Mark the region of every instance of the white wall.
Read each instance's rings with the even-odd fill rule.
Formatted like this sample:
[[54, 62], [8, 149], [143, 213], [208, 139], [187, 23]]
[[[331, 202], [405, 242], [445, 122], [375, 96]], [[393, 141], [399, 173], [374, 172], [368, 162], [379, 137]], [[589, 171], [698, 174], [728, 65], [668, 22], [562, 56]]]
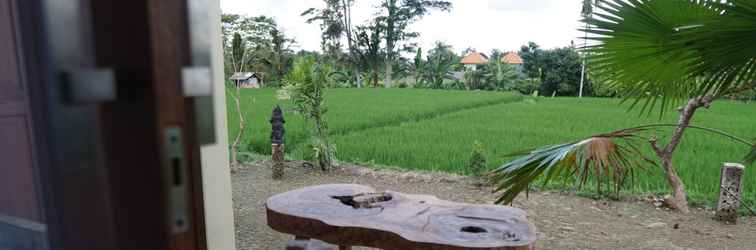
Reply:
[[213, 0], [215, 2], [210, 21], [216, 24], [208, 36], [213, 38], [212, 62], [214, 82], [214, 103], [216, 143], [211, 145], [202, 146], [201, 150], [205, 217], [207, 245], [209, 250], [235, 250], [235, 235], [233, 211], [231, 181], [229, 163], [225, 91], [224, 86], [221, 34], [220, 27], [220, 5], [219, 0]]

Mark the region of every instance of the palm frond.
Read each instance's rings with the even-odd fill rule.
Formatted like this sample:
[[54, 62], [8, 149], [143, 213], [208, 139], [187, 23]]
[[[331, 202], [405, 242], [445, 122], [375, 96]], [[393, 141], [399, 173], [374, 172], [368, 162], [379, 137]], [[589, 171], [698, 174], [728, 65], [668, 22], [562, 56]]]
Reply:
[[[490, 181], [495, 187], [494, 193], [502, 193], [496, 203], [511, 203], [517, 195], [528, 188], [539, 177], [543, 177], [543, 185], [556, 178], [566, 182], [577, 183], [579, 189], [591, 178], [595, 179], [597, 186], [597, 191], [601, 193], [601, 186], [611, 186], [616, 196], [627, 180], [632, 177], [636, 170], [645, 170], [647, 166], [656, 166], [655, 162], [645, 156], [638, 145], [651, 139], [643, 135], [659, 132], [661, 129], [678, 127], [678, 124], [650, 124], [641, 126], [595, 135], [582, 140], [547, 146], [532, 150], [526, 150], [504, 155], [506, 157], [520, 156], [518, 158], [493, 170], [489, 173]], [[687, 128], [696, 130], [727, 138], [734, 142], [747, 146], [750, 150], [744, 160], [745, 165], [749, 165], [756, 161], [756, 143], [717, 129], [688, 124]]]
[[649, 165], [656, 165], [653, 161], [645, 157], [638, 147], [639, 139], [643, 139], [639, 133], [652, 128], [631, 128], [593, 136], [583, 140], [549, 146], [529, 151], [512, 154], [521, 157], [493, 170], [490, 174], [490, 180], [496, 187], [494, 193], [502, 192], [496, 203], [511, 203], [519, 193], [526, 190], [531, 183], [544, 174], [543, 185], [556, 178], [575, 183], [581, 188], [590, 178], [596, 178], [598, 191], [604, 183], [612, 188], [616, 195], [636, 170], [644, 169]]
[[744, 84], [751, 84], [756, 78], [756, 35], [756, 3], [750, 0], [710, 1], [664, 0], [608, 0], [597, 6], [593, 16], [582, 20], [593, 28], [585, 30], [597, 44], [585, 48], [588, 53], [592, 70], [603, 78], [612, 79], [611, 85], [624, 93], [626, 97], [636, 99], [633, 106], [642, 101], [643, 112], [659, 107], [662, 112], [681, 100], [700, 95], [725, 93]]
[[708, 76], [698, 91], [702, 93], [712, 92], [726, 94], [727, 90], [735, 88], [745, 84], [752, 84], [756, 79], [756, 28], [756, 2], [751, 0], [731, 0], [727, 2], [720, 2], [716, 1], [709, 3], [710, 8], [722, 12], [711, 20], [707, 20], [701, 28], [692, 30], [686, 42], [698, 51], [705, 58], [698, 67], [694, 69], [694, 73]]

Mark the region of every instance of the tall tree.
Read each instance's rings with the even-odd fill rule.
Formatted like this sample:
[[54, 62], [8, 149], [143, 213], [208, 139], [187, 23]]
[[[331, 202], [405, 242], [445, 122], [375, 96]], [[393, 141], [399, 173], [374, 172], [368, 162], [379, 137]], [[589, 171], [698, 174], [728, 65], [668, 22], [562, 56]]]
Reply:
[[231, 53], [230, 57], [233, 70], [233, 72], [243, 72], [246, 65], [247, 60], [247, 53], [246, 44], [239, 33], [234, 33], [233, 38], [231, 42]]
[[358, 56], [360, 66], [368, 73], [369, 83], [374, 87], [378, 85], [379, 73], [381, 64], [383, 61], [383, 55], [380, 46], [382, 30], [382, 26], [375, 23], [367, 26], [357, 26], [356, 39], [357, 48], [355, 51]]
[[[349, 55], [349, 60], [355, 72], [355, 79], [358, 88], [362, 86], [360, 70], [357, 60], [359, 59], [356, 49], [354, 27], [352, 23], [352, 19], [351, 8], [356, 0], [324, 0], [326, 5], [323, 9], [309, 8], [300, 15], [309, 17], [306, 22], [311, 23], [316, 21], [320, 21], [323, 32], [324, 46], [330, 41], [331, 46], [335, 46], [342, 37], [346, 37]], [[325, 47], [324, 51], [327, 51]]]
[[384, 85], [388, 88], [392, 86], [393, 63], [399, 53], [397, 46], [398, 42], [418, 35], [412, 32], [408, 32], [407, 29], [410, 24], [420, 19], [434, 9], [445, 11], [450, 11], [452, 7], [451, 3], [447, 1], [435, 0], [382, 0], [380, 7], [383, 13], [378, 17], [379, 21], [385, 25], [385, 32], [386, 56]]
[[271, 47], [264, 59], [264, 61], [274, 76], [276, 81], [281, 81], [286, 73], [287, 70], [291, 64], [293, 51], [291, 49], [291, 45], [296, 42], [292, 39], [286, 37], [284, 33], [277, 28], [275, 28], [270, 31], [271, 41]]
[[276, 28], [276, 22], [271, 17], [263, 16], [250, 17], [233, 14], [222, 14], [222, 30], [224, 49], [224, 57], [227, 65], [232, 67], [228, 68], [226, 73], [239, 72], [242, 70], [259, 69], [263, 66], [262, 58], [267, 50], [271, 47], [272, 38], [270, 35], [271, 30]]
[[413, 78], [414, 83], [413, 86], [418, 88], [421, 82], [421, 77], [424, 65], [424, 62], [422, 56], [422, 48], [417, 47], [416, 54], [413, 60], [412, 66]]
[[[565, 47], [542, 51], [539, 57], [538, 66], [540, 70], [540, 75], [541, 83], [539, 91], [546, 95], [550, 95], [554, 94], [562, 96], [573, 96], [578, 95], [581, 69], [581, 58], [574, 47]], [[590, 89], [586, 89], [586, 93], [590, 93]]]
[[523, 72], [532, 78], [540, 78], [541, 74], [541, 64], [543, 52], [539, 45], [531, 41], [527, 45], [523, 45], [520, 50], [519, 53], [523, 60]]
[[337, 56], [341, 49], [341, 40], [344, 31], [344, 27], [341, 21], [341, 15], [340, 0], [324, 0], [326, 4], [325, 8], [320, 9], [312, 8], [306, 10], [300, 15], [307, 18], [306, 23], [320, 22], [321, 34], [321, 47], [324, 53], [329, 54], [333, 57]]

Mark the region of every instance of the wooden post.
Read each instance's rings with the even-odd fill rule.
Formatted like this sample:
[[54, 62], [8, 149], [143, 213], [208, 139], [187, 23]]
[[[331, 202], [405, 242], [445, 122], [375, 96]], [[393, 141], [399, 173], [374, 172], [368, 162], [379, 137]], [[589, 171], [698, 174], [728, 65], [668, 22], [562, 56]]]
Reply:
[[270, 121], [272, 128], [271, 137], [270, 135], [272, 146], [272, 158], [273, 162], [272, 171], [272, 179], [279, 179], [283, 178], [284, 172], [284, 136], [285, 130], [284, 125], [285, 121], [283, 116], [283, 112], [279, 106], [276, 106], [273, 111]]
[[275, 179], [279, 179], [283, 178], [284, 172], [284, 144], [272, 144], [272, 158], [273, 162], [272, 171], [272, 178]]
[[735, 224], [737, 221], [738, 215], [737, 211], [740, 205], [742, 185], [741, 178], [745, 168], [743, 165], [735, 163], [725, 163], [721, 170], [720, 188], [720, 192], [715, 216], [717, 220], [723, 221], [723, 222]]

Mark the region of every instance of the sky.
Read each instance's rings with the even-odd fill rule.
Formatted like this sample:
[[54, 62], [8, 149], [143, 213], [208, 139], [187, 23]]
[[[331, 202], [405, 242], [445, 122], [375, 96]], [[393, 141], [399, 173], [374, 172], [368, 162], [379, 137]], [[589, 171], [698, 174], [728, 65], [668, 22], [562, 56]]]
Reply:
[[[576, 45], [582, 42], [579, 38], [581, 34], [577, 29], [581, 26], [580, 22], [581, 0], [451, 0], [453, 8], [450, 12], [434, 11], [411, 25], [409, 29], [420, 33], [420, 37], [414, 40], [426, 51], [431, 48], [436, 41], [442, 41], [453, 46], [455, 52], [460, 52], [467, 48], [472, 48], [478, 51], [487, 53], [494, 49], [505, 51], [516, 51], [529, 41], [534, 41], [544, 48], [551, 48], [569, 46], [573, 40]], [[288, 36], [296, 39], [297, 43], [296, 49], [302, 49], [316, 51], [320, 51], [320, 30], [317, 23], [307, 24], [300, 14], [307, 9], [313, 7], [319, 8], [324, 6], [323, 0], [221, 0], [221, 8], [224, 13], [240, 14], [250, 16], [265, 15], [274, 17], [278, 24]], [[354, 25], [367, 23], [377, 11], [376, 7], [381, 0], [356, 0], [352, 12]]]

